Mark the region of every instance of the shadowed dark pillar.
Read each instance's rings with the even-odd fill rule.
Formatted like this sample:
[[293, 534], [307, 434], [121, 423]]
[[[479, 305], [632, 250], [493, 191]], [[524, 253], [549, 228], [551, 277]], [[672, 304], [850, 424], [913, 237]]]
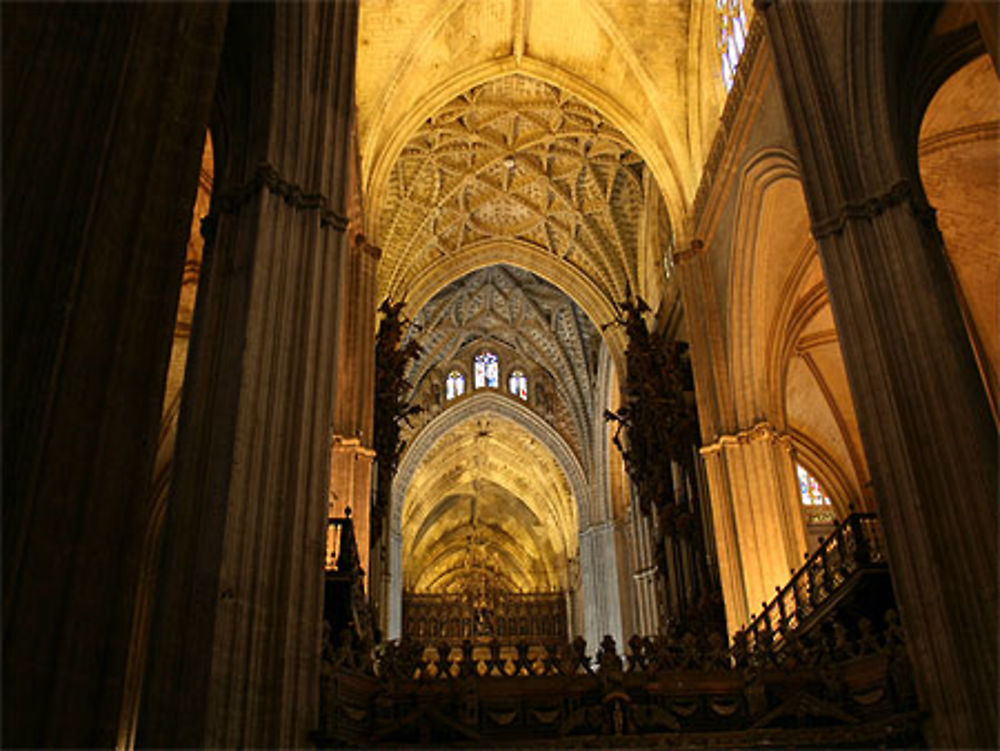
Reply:
[[6, 747], [110, 747], [116, 742], [139, 556], [162, 398], [192, 206], [227, 12], [226, 4], [118, 3], [101, 5], [3, 4], [3, 135], [4, 703], [3, 734]]
[[988, 748], [997, 743], [997, 432], [960, 311], [940, 235], [916, 175], [916, 148], [906, 150], [907, 126], [920, 114], [907, 98], [906, 76], [916, 64], [927, 5], [899, 3], [810, 3], [776, 0], [757, 3], [767, 23], [786, 106], [800, 154], [805, 192], [832, 305], [889, 549], [894, 581], [923, 708], [930, 712], [926, 731], [931, 745], [950, 748]]

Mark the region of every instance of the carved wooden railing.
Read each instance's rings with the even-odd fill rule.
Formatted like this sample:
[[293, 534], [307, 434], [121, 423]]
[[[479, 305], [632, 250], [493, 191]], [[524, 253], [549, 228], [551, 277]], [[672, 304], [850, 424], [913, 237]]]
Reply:
[[822, 616], [836, 600], [846, 592], [848, 584], [859, 574], [872, 571], [887, 571], [887, 555], [881, 524], [874, 513], [853, 513], [837, 526], [783, 588], [776, 588], [778, 594], [771, 602], [764, 605], [761, 614], [755, 617], [747, 627], [734, 635], [734, 643], [743, 645], [743, 649], [751, 652], [778, 645], [792, 632], [802, 629]]
[[614, 640], [607, 636], [593, 657], [582, 638], [560, 643], [502, 645], [496, 638], [488, 644], [424, 644], [406, 639], [379, 646], [347, 642], [325, 648], [321, 686], [321, 726], [312, 738], [318, 747], [428, 745], [488, 746], [496, 742], [532, 746], [600, 745], [714, 747], [830, 747], [921, 746], [920, 722], [903, 635], [896, 612], [889, 610], [879, 631], [855, 623], [832, 635], [818, 632], [800, 638], [792, 635], [782, 650], [742, 651], [728, 648], [717, 633], [703, 640], [693, 636], [631, 637], [626, 655], [619, 654]]

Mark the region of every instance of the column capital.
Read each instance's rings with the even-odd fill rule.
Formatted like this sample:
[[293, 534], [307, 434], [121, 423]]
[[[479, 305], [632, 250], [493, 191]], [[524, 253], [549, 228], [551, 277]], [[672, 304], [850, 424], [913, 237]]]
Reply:
[[790, 452], [794, 447], [790, 436], [778, 430], [768, 421], [761, 421], [747, 429], [735, 433], [718, 436], [715, 442], [701, 448], [700, 453], [705, 456], [719, 452], [726, 446], [749, 444], [765, 440], [779, 445]]
[[352, 453], [361, 457], [365, 457], [374, 459], [376, 452], [372, 449], [363, 445], [360, 437], [343, 437], [339, 435], [334, 435], [332, 443], [332, 451], [339, 453]]
[[220, 214], [235, 214], [253, 198], [266, 189], [270, 193], [283, 198], [286, 204], [298, 210], [319, 212], [320, 226], [344, 233], [348, 226], [348, 219], [329, 208], [330, 200], [320, 192], [308, 191], [283, 177], [275, 167], [265, 162], [259, 164], [248, 179], [242, 185], [220, 192], [215, 199], [212, 213], [203, 220], [203, 232], [208, 233], [213, 230]]
[[901, 179], [887, 189], [870, 196], [844, 202], [835, 210], [826, 216], [813, 222], [811, 229], [814, 238], [818, 241], [827, 236], [841, 233], [848, 221], [863, 220], [872, 220], [888, 210], [902, 204], [908, 204], [916, 217], [925, 226], [936, 227], [935, 212], [909, 179]]

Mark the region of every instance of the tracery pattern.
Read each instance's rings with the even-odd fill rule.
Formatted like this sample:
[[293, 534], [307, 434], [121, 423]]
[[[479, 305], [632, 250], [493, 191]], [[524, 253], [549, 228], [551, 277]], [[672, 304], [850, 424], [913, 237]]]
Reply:
[[479, 85], [450, 102], [421, 125], [403, 149], [389, 179], [387, 197], [378, 215], [378, 236], [383, 252], [378, 281], [380, 294], [404, 289], [413, 278], [440, 260], [475, 251], [477, 244], [499, 238], [514, 238], [543, 249], [589, 276], [613, 300], [624, 296], [626, 285], [637, 286], [638, 227], [642, 208], [644, 163], [624, 136], [595, 109], [551, 84], [516, 74]]
[[563, 292], [530, 272], [498, 264], [475, 272], [451, 284], [436, 295], [415, 317], [411, 335], [423, 347], [423, 355], [409, 367], [407, 378], [414, 386], [417, 401], [425, 406], [427, 420], [435, 414], [435, 374], [440, 367], [449, 373], [456, 358], [470, 350], [479, 353], [479, 347], [501, 344], [518, 354], [518, 363], [522, 370], [531, 370], [528, 365], [533, 364], [548, 377], [533, 381], [527, 401], [547, 418], [583, 458], [590, 444], [598, 349], [601, 345], [601, 335], [583, 311]]

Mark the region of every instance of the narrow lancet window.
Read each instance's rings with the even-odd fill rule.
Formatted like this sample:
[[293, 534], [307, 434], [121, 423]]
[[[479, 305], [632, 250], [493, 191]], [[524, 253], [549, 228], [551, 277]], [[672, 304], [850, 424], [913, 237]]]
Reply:
[[480, 354], [475, 358], [474, 367], [474, 387], [477, 389], [485, 387], [494, 388], [499, 388], [499, 365], [497, 355], [491, 352], [485, 352]]
[[829, 498], [823, 490], [818, 481], [806, 470], [800, 465], [796, 465], [797, 472], [801, 496], [803, 505], [813, 507], [831, 506], [831, 502]]
[[527, 377], [522, 370], [514, 370], [509, 377], [509, 390], [511, 394], [517, 396], [523, 400], [527, 400], [528, 396], [528, 390]]
[[453, 370], [448, 375], [446, 381], [446, 399], [451, 400], [463, 394], [465, 390], [465, 377], [460, 372]]

